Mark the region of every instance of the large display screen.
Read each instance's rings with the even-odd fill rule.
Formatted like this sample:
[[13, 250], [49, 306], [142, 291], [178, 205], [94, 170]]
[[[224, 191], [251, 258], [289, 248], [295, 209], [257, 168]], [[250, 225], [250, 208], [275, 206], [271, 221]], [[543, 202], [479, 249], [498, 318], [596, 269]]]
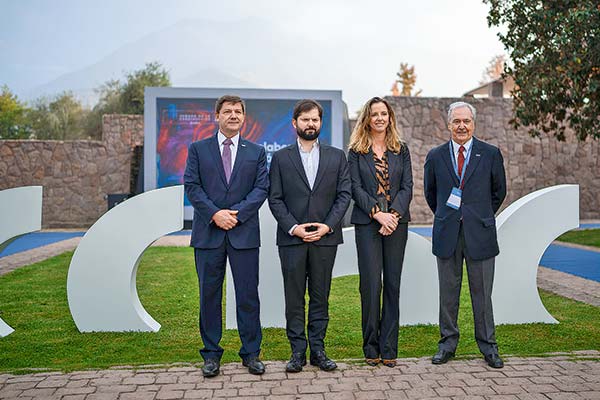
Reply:
[[[316, 99], [324, 108], [323, 121], [320, 138], [323, 143], [342, 148], [343, 140], [343, 123], [345, 107], [341, 101], [341, 91], [306, 91], [195, 89], [171, 88], [146, 88], [145, 109], [144, 172], [144, 190], [147, 190], [182, 184], [187, 156], [187, 149], [190, 143], [207, 138], [217, 133], [218, 127], [214, 111], [216, 99], [225, 94], [234, 94], [243, 98], [246, 105], [246, 116], [241, 131], [241, 137], [265, 147], [268, 164], [274, 152], [296, 141], [296, 133], [291, 123], [293, 108], [297, 101], [304, 98]], [[193, 211], [186, 197], [185, 202], [185, 219], [191, 219]]]

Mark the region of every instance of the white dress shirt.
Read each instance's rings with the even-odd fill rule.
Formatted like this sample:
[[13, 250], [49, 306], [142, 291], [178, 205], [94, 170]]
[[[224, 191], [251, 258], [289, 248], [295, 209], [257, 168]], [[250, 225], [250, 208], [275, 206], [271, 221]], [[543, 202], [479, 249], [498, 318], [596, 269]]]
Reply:
[[[304, 170], [308, 180], [311, 191], [313, 188], [315, 181], [319, 163], [319, 143], [318, 139], [313, 143], [312, 148], [308, 152], [303, 149], [299, 139], [297, 139], [298, 148]], [[299, 225], [295, 223], [288, 232], [288, 233], [293, 236], [293, 231]]]
[[[236, 135], [230, 138], [232, 142], [230, 146], [231, 152], [231, 167], [233, 172], [234, 167], [240, 136], [238, 132]], [[219, 130], [217, 137], [218, 142], [221, 156], [223, 155], [224, 144], [222, 143], [228, 138]]]
[[[458, 160], [459, 149], [461, 145], [456, 142], [452, 139], [452, 143], [454, 155], [454, 160]], [[463, 155], [466, 157], [469, 152], [473, 142], [472, 136], [463, 146], [464, 146], [465, 150]]]
[[303, 149], [298, 138], [297, 142], [300, 155], [303, 167], [305, 172], [308, 179], [309, 185], [312, 191], [314, 184], [318, 168], [319, 162], [319, 141], [317, 140], [313, 143], [312, 148], [308, 152]]

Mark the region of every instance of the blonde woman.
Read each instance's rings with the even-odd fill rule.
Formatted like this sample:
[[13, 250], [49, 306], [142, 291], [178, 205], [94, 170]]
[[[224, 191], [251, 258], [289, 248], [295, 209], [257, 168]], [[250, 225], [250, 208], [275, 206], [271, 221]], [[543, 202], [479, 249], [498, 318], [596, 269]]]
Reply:
[[412, 197], [413, 180], [410, 154], [406, 143], [402, 142], [396, 123], [394, 111], [387, 101], [375, 96], [364, 105], [350, 139], [348, 159], [352, 185], [352, 196], [355, 202], [351, 220], [355, 227], [360, 285], [362, 316], [363, 350], [367, 364], [376, 365], [381, 362], [387, 367], [395, 367], [397, 358], [399, 322], [399, 294], [401, 275], [410, 217], [409, 207]]

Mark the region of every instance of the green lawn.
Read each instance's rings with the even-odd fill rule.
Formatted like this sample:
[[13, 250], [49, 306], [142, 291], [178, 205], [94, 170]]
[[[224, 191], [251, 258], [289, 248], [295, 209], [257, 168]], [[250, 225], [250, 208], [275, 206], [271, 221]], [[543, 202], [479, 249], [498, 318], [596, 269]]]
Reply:
[[[192, 248], [152, 247], [145, 252], [138, 271], [138, 288], [140, 298], [146, 310], [163, 326], [158, 333], [78, 333], [68, 310], [66, 292], [66, 277], [72, 251], [37, 264], [21, 268], [0, 278], [0, 316], [17, 331], [0, 340], [0, 371], [17, 371], [25, 369], [75, 370], [89, 368], [100, 368], [117, 365], [141, 365], [180, 362], [200, 362], [197, 350], [201, 345], [197, 327], [198, 293]], [[552, 315], [560, 321], [559, 325], [538, 324], [498, 326], [497, 337], [502, 354], [527, 355], [563, 351], [600, 349], [600, 308], [570, 300], [542, 291], [542, 300]], [[336, 359], [354, 358], [361, 359], [360, 305], [357, 275], [335, 279], [332, 286], [330, 321], [327, 342], [328, 354]], [[436, 326], [401, 327], [399, 348], [401, 357], [429, 356], [435, 352], [439, 332]], [[479, 355], [473, 336], [473, 325], [467, 287], [464, 287], [459, 323], [463, 333], [457, 355]], [[283, 360], [289, 357], [289, 348], [284, 329], [264, 329], [263, 358]], [[238, 360], [239, 339], [236, 331], [226, 331], [223, 342], [225, 362]]]
[[583, 245], [596, 247], [600, 247], [600, 229], [589, 229], [585, 230], [571, 231], [560, 236], [557, 240], [565, 242], [574, 243]]

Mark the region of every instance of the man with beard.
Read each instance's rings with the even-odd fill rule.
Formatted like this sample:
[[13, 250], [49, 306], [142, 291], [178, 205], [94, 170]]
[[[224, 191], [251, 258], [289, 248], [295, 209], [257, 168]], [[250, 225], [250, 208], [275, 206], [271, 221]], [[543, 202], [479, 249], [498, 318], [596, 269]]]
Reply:
[[[337, 246], [343, 242], [341, 222], [351, 198], [351, 187], [345, 154], [342, 150], [320, 143], [318, 139], [322, 122], [323, 110], [320, 104], [313, 100], [301, 100], [294, 107], [292, 124], [297, 132], [297, 142], [273, 154], [270, 170], [269, 206], [278, 223], [277, 240], [284, 284], [286, 325], [286, 331], [292, 352], [291, 358], [286, 367], [286, 372], [300, 372], [306, 363], [306, 347], [310, 344], [310, 363], [325, 371], [334, 370], [338, 365], [325, 354], [324, 340], [328, 323], [328, 300]], [[309, 296], [308, 323], [308, 343], [305, 331], [305, 294], [308, 281]]]

